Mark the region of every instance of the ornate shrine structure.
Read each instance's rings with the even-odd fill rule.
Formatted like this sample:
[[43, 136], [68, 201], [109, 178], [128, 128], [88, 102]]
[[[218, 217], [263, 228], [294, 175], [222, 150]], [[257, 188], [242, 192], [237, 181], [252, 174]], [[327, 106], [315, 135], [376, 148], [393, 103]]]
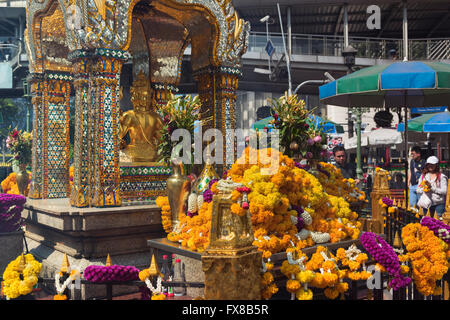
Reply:
[[[148, 267], [148, 239], [158, 238], [163, 235], [160, 210], [156, 205], [142, 205], [141, 198], [155, 198], [166, 191], [166, 181], [172, 169], [152, 162], [121, 162], [121, 112], [120, 107], [122, 66], [126, 63], [132, 63], [133, 91], [146, 90], [146, 96], [142, 95], [138, 107], [155, 111], [158, 105], [165, 105], [170, 92], [176, 93], [181, 74], [181, 64], [184, 51], [190, 45], [192, 68], [202, 106], [200, 113], [203, 129], [216, 128], [221, 130], [225, 138], [226, 129], [234, 129], [234, 108], [240, 70], [240, 58], [247, 48], [250, 25], [238, 17], [230, 0], [28, 0], [27, 5], [27, 26], [25, 38], [30, 70], [29, 81], [32, 89], [33, 121], [32, 178], [26, 206], [22, 214], [27, 224], [26, 236], [28, 247], [43, 263], [43, 275], [52, 277], [59, 267], [63, 254], [67, 254], [70, 263], [81, 267], [93, 264], [102, 264], [109, 253], [118, 264]], [[75, 97], [75, 122], [73, 164], [70, 163], [70, 144], [69, 125], [71, 96]], [[80, 295], [85, 298], [104, 294], [84, 284]], [[227, 145], [233, 151], [233, 139], [224, 139], [224, 159]], [[69, 169], [72, 164], [74, 170], [73, 181], [69, 181]], [[130, 208], [130, 199], [137, 199]], [[150, 108], [144, 108], [150, 102]]]
[[[125, 61], [132, 61], [134, 77], [141, 72], [147, 76], [151, 87], [151, 99], [153, 107], [166, 103], [169, 91], [175, 92], [180, 79], [182, 55], [187, 46], [191, 45], [191, 62], [202, 105], [201, 116], [203, 129], [216, 128], [221, 130], [224, 137], [224, 160], [226, 150], [233, 150], [233, 140], [225, 135], [225, 129], [234, 129], [234, 107], [240, 72], [240, 58], [247, 48], [250, 25], [237, 16], [230, 0], [30, 0], [27, 4], [27, 28], [25, 32], [26, 48], [30, 63], [30, 77], [33, 99], [33, 135], [32, 180], [29, 195], [32, 199], [70, 198], [71, 205], [77, 207], [99, 207], [122, 206], [122, 193], [130, 193], [130, 185], [149, 180], [135, 179], [129, 166], [121, 170], [119, 159], [119, 145], [118, 126], [120, 110], [119, 96], [121, 70]], [[69, 183], [70, 150], [69, 127], [70, 90], [74, 90], [75, 104], [74, 178], [73, 184]], [[156, 171], [156, 182], [164, 181], [165, 171], [147, 166], [143, 171]], [[126, 171], [122, 180], [126, 180], [128, 187], [121, 183], [121, 171]]]

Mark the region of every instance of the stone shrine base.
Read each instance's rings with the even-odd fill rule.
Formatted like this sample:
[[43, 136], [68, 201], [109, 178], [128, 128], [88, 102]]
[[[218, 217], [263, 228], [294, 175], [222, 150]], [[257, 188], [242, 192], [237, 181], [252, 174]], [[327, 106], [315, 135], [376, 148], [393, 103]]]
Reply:
[[[55, 271], [59, 271], [65, 253], [67, 254], [71, 267], [83, 271], [88, 265], [105, 265], [107, 254], [111, 255], [112, 264], [123, 265], [131, 265], [141, 269], [147, 268], [151, 260], [150, 249], [147, 244], [147, 240], [160, 237], [165, 235], [161, 225], [160, 209], [155, 205], [149, 205], [103, 208], [80, 208], [70, 207], [68, 198], [58, 199], [28, 199], [22, 215], [26, 222], [26, 230], [25, 235], [28, 249], [43, 265], [41, 276], [48, 278], [54, 278]], [[105, 285], [82, 285], [80, 290], [73, 290], [73, 298], [83, 300], [106, 296]], [[113, 286], [113, 294], [121, 294], [139, 291], [137, 286]], [[54, 290], [54, 285], [48, 288]]]

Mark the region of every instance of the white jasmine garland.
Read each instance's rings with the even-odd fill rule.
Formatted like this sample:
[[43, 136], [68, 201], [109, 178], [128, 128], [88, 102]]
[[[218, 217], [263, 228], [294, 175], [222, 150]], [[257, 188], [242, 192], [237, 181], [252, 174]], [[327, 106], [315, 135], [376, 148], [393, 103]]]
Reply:
[[290, 216], [291, 222], [294, 226], [295, 225], [298, 223], [298, 218], [292, 215]]
[[345, 252], [346, 257], [350, 260], [355, 261], [356, 257], [361, 253], [361, 250], [358, 249], [355, 244], [352, 244]]
[[262, 258], [262, 265], [261, 272], [264, 273], [267, 271], [267, 267], [266, 264]]
[[301, 212], [301, 216], [304, 221], [306, 225], [311, 225], [312, 223], [312, 218], [310, 214], [306, 211], [305, 210], [302, 214]]
[[204, 200], [203, 195], [199, 195], [197, 198], [197, 207], [200, 208], [202, 207]]
[[303, 240], [307, 239], [310, 234], [310, 231], [306, 229], [302, 229], [301, 231], [296, 234], [296, 235], [299, 240]]
[[438, 232], [439, 238], [441, 238], [443, 240], [450, 239], [450, 233], [447, 229], [441, 228], [437, 230], [439, 231]]
[[[75, 274], [71, 275], [66, 279], [62, 285], [60, 283], [60, 279], [61, 277], [60, 272], [56, 272], [55, 275], [55, 287], [58, 294], [59, 295], [63, 295], [64, 292], [72, 281], [74, 281], [78, 276], [79, 278], [79, 272], [76, 270]], [[71, 270], [69, 266], [67, 273], [71, 273]]]
[[155, 286], [154, 288], [149, 278], [148, 277], [145, 279], [145, 283], [146, 285], [150, 290], [153, 294], [162, 294], [162, 280], [160, 276], [158, 276], [156, 289]]
[[316, 232], [312, 231], [311, 230], [311, 234], [312, 240], [316, 243], [325, 243], [329, 241], [330, 240], [330, 236], [329, 233]]
[[223, 179], [218, 181], [217, 188], [221, 193], [230, 193], [234, 190], [239, 187], [243, 187], [244, 185], [240, 183], [236, 183], [229, 179], [223, 180]]
[[287, 255], [287, 259], [289, 264], [294, 265], [298, 265], [302, 271], [305, 271], [305, 268], [304, 263], [303, 263], [306, 258], [307, 257], [303, 256], [298, 259], [294, 260], [292, 253], [293, 252], [288, 252]]
[[198, 198], [196, 194], [195, 193], [191, 193], [188, 198], [188, 211], [192, 213], [193, 213], [197, 212], [198, 208]]

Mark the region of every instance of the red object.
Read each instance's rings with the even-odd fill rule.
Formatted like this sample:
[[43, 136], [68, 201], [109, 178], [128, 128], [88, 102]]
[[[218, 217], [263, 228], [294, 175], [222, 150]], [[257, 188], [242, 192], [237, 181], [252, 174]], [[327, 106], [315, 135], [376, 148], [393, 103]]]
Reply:
[[177, 260], [174, 262], [178, 263], [182, 261], [180, 259], [175, 259]]
[[252, 190], [250, 188], [246, 187], [240, 187], [236, 188], [237, 191], [243, 193], [248, 193]]
[[163, 259], [167, 259], [168, 257], [168, 255], [163, 255]]
[[242, 208], [246, 210], [247, 208], [248, 210], [249, 206], [248, 202], [243, 202], [242, 204]]

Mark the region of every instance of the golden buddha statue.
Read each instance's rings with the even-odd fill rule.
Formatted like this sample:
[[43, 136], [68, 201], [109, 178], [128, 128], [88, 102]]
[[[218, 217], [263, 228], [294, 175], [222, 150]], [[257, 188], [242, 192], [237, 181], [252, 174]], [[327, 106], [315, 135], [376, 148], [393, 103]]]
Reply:
[[141, 72], [134, 81], [130, 90], [133, 109], [125, 112], [120, 116], [119, 125], [119, 139], [123, 140], [126, 134], [129, 133], [130, 142], [128, 145], [121, 143], [123, 149], [120, 156], [121, 161], [130, 162], [155, 162], [157, 158], [158, 145], [161, 137], [161, 130], [163, 126], [162, 120], [158, 114], [152, 110], [152, 94], [149, 81], [145, 75]]

